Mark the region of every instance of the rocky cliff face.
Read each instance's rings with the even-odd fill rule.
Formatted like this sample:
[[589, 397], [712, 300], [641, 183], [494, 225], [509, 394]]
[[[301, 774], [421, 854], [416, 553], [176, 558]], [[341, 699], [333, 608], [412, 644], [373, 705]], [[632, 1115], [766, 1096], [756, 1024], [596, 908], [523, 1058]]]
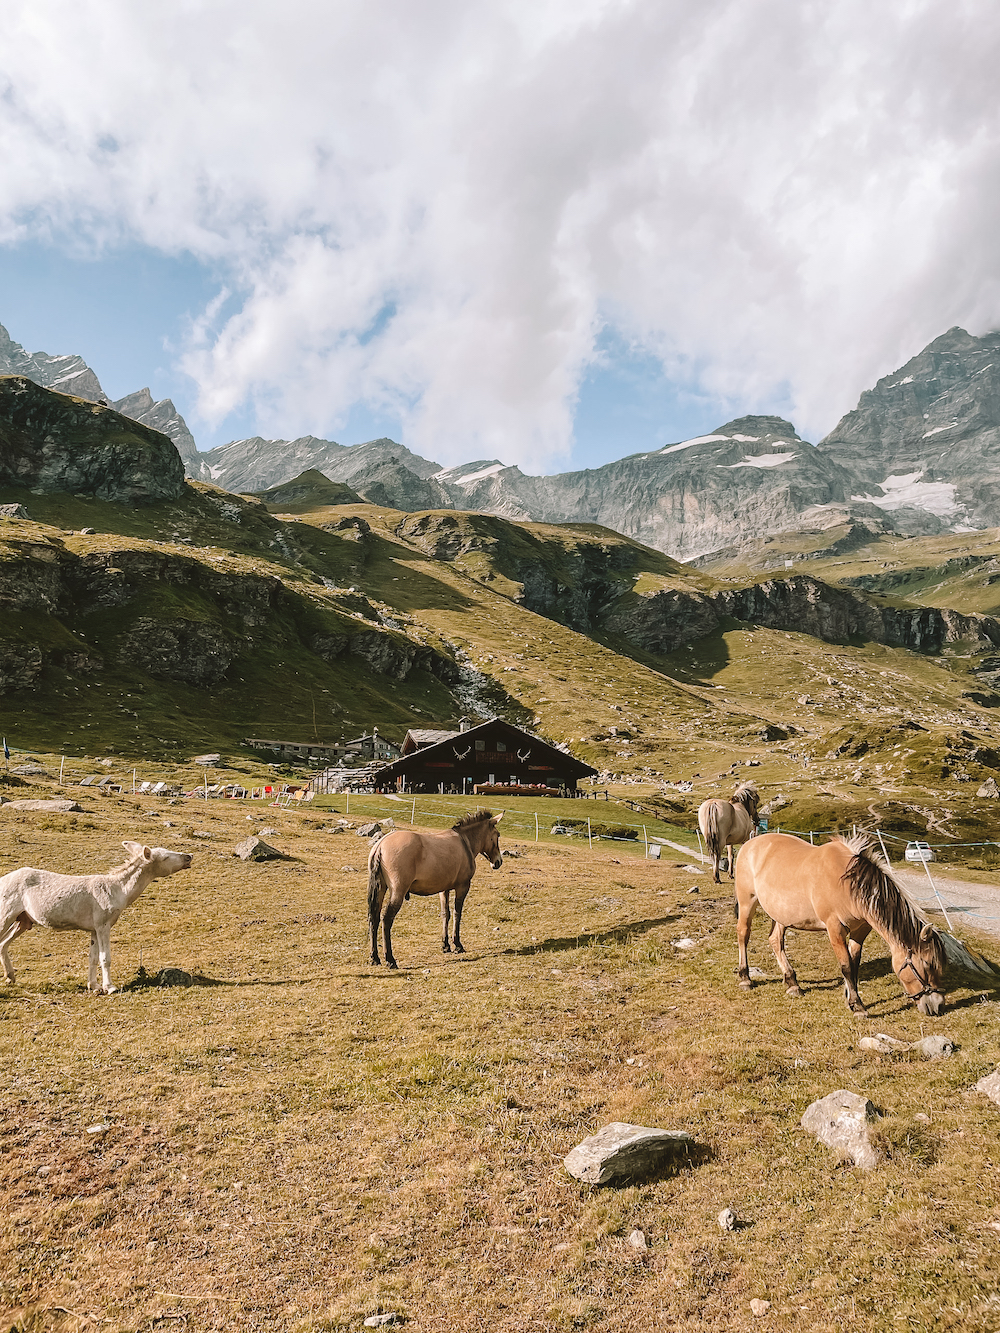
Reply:
[[707, 593], [666, 590], [651, 595], [626, 597], [602, 620], [602, 627], [650, 652], [668, 653], [718, 629], [725, 618], [787, 631], [806, 633], [827, 642], [842, 643], [855, 639], [936, 654], [954, 647], [966, 654], [979, 653], [1000, 645], [1000, 622], [996, 618], [928, 607], [905, 609], [878, 605], [854, 590], [835, 588], [817, 579], [802, 575]]
[[170, 399], [155, 401], [148, 386], [112, 403], [112, 407], [121, 414], [148, 426], [165, 435], [172, 440], [185, 466], [187, 476], [208, 480], [202, 473], [201, 458], [194, 439], [184, 420]]
[[[384, 438], [348, 447], [310, 435], [290, 441], [254, 437], [229, 443], [200, 455], [202, 478], [234, 492], [258, 493], [288, 481], [309, 469], [319, 470], [330, 480], [348, 483], [354, 490], [365, 493], [367, 488], [381, 481], [394, 493], [398, 490], [399, 478], [406, 479], [399, 470], [405, 469], [420, 498], [432, 494], [450, 504], [445, 491], [421, 489], [418, 485], [440, 471], [440, 465], [421, 458], [395, 442]], [[409, 502], [398, 507], [412, 509], [426, 506]], [[382, 469], [395, 470], [397, 478], [394, 482]], [[401, 491], [397, 498], [408, 499]]]
[[41, 386], [95, 402], [105, 397], [97, 376], [79, 355], [53, 355], [43, 352], [28, 353], [20, 344], [13, 341], [4, 327], [0, 324], [0, 375], [21, 375]]
[[184, 487], [184, 469], [173, 443], [166, 437], [107, 408], [43, 388], [23, 376], [0, 377], [0, 482], [42, 493], [63, 491], [136, 506], [179, 497]]
[[855, 478], [851, 494], [881, 507], [903, 531], [931, 531], [962, 526], [976, 528], [1000, 525], [1000, 331], [977, 338], [956, 327], [941, 336], [897, 371], [881, 379], [818, 445], [818, 452]]

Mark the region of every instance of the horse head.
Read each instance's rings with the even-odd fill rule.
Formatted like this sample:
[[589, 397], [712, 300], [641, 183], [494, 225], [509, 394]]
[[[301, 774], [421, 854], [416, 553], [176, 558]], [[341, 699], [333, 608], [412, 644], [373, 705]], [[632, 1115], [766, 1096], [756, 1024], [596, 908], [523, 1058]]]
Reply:
[[489, 860], [494, 870], [500, 869], [503, 863], [498, 834], [497, 825], [502, 818], [504, 811], [492, 818], [487, 826], [486, 837], [481, 853]]
[[897, 949], [893, 952], [892, 965], [905, 992], [916, 1004], [921, 1013], [930, 1016], [939, 1015], [944, 1005], [942, 981], [946, 960], [946, 953], [938, 932], [928, 923], [921, 928], [916, 948], [912, 950]]
[[494, 870], [502, 868], [502, 855], [500, 850], [497, 826], [503, 816], [503, 812], [495, 817], [490, 810], [480, 810], [464, 816], [453, 825], [453, 829], [463, 836], [472, 856], [483, 855], [491, 864]]

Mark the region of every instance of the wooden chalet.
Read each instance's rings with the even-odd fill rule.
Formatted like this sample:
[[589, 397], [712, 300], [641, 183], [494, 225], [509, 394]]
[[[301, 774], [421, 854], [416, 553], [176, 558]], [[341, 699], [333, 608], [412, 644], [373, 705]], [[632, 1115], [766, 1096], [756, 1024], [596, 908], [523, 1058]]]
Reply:
[[377, 790], [425, 792], [504, 794], [539, 794], [545, 790], [556, 795], [574, 794], [579, 780], [596, 774], [597, 770], [536, 736], [498, 718], [457, 732], [412, 730], [403, 741], [400, 757], [376, 770], [372, 779]]

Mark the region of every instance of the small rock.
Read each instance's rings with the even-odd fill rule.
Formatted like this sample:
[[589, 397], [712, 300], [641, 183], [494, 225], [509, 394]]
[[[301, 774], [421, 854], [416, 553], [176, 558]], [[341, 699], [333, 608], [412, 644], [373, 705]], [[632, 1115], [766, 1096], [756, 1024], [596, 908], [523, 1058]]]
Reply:
[[685, 937], [674, 942], [674, 947], [680, 949], [687, 950], [695, 948], [696, 944], [694, 940], [688, 937]]
[[96, 535], [96, 530], [91, 527], [82, 527], [79, 531], [81, 535]]
[[381, 832], [381, 825], [377, 822], [370, 822], [359, 826], [356, 830], [357, 837], [371, 837]]
[[923, 1123], [931, 1124], [931, 1117], [923, 1112], [919, 1112], [914, 1115], [914, 1120]]
[[214, 836], [211, 832], [203, 830], [193, 830], [191, 836], [195, 838], [204, 839], [210, 839]]
[[341, 834], [345, 831], [339, 826], [335, 826], [324, 829], [323, 832], [329, 834]]
[[245, 861], [251, 861], [258, 862], [277, 859], [285, 859], [284, 854], [263, 841], [257, 837], [250, 837], [233, 849], [233, 855], [239, 857]]
[[751, 979], [767, 979], [769, 974], [764, 970], [758, 967], [749, 967], [749, 975]]
[[987, 799], [996, 799], [1000, 798], [1000, 787], [995, 779], [991, 777], [977, 790], [977, 797]]
[[690, 894], [698, 894], [700, 891], [698, 885], [693, 885], [688, 888], [687, 893]]
[[395, 1313], [389, 1313], [373, 1315], [366, 1318], [363, 1322], [364, 1327], [374, 1328], [394, 1325], [400, 1322], [399, 1316]]
[[205, 766], [220, 766], [221, 754], [215, 753], [194, 756], [191, 762]]
[[687, 1150], [695, 1139], [685, 1131], [671, 1131], [613, 1121], [576, 1146], [563, 1161], [570, 1176], [589, 1184], [605, 1184], [617, 1178], [636, 1178], [650, 1174], [675, 1157], [679, 1151]]
[[21, 776], [47, 776], [47, 771], [41, 765], [35, 764], [24, 764], [14, 767], [10, 770], [13, 774]]
[[648, 1251], [648, 1243], [644, 1232], [640, 1229], [635, 1229], [628, 1235], [628, 1242], [629, 1246], [638, 1252], [644, 1253]]
[[278, 829], [271, 827], [265, 827], [258, 830], [258, 836], [268, 836], [278, 834]]
[[98, 1135], [107, 1131], [111, 1126], [107, 1123], [100, 1123], [87, 1127], [87, 1133], [93, 1135]]
[[163, 826], [169, 828], [176, 827], [175, 821], [165, 820], [163, 822]]
[[767, 1313], [772, 1307], [770, 1302], [762, 1299], [755, 1298], [750, 1301], [750, 1310], [755, 1317], [761, 1317]]
[[881, 1033], [864, 1037], [859, 1041], [859, 1049], [881, 1053], [903, 1052], [912, 1049], [912, 1044]]
[[986, 1094], [995, 1104], [1000, 1105], [1000, 1065], [992, 1074], [985, 1076], [974, 1085], [974, 1090]]
[[799, 1123], [822, 1143], [864, 1170], [872, 1170], [881, 1159], [869, 1141], [868, 1126], [878, 1113], [868, 1099], [846, 1090], [839, 1090], [811, 1104], [804, 1113]]
[[35, 1173], [40, 1177], [45, 1177], [51, 1174], [51, 1167], [47, 1166], [40, 1166]]
[[723, 1232], [731, 1232], [737, 1230], [738, 1219], [737, 1215], [732, 1209], [727, 1207], [718, 1216], [718, 1225]]
[[359, 873], [357, 868], [353, 866], [349, 865], [344, 865], [340, 868], [342, 873]]
[[932, 1060], [946, 1059], [955, 1054], [956, 1045], [952, 1039], [942, 1035], [928, 1035], [913, 1043], [911, 1049], [917, 1051], [927, 1059]]
[[684, 865], [679, 867], [686, 872], [692, 874], [705, 874], [704, 870], [693, 865]]

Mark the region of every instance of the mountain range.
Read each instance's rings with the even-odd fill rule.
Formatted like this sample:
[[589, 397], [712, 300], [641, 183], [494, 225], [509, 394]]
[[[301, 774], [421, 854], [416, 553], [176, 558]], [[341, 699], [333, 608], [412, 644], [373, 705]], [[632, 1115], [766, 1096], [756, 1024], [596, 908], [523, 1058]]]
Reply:
[[[178, 449], [188, 475], [235, 493], [262, 493], [312, 470], [349, 487], [371, 503], [411, 512], [442, 508], [480, 512], [522, 521], [600, 524], [678, 559], [692, 561], [758, 541], [763, 535], [801, 530], [819, 533], [853, 521], [870, 534], [894, 531], [910, 534], [974, 531], [1000, 524], [1000, 332], [977, 337], [955, 327], [863, 394], [858, 404], [816, 445], [803, 440], [791, 423], [778, 416], [746, 416], [729, 421], [707, 434], [616, 460], [599, 468], [535, 477], [493, 458], [445, 468], [386, 438], [349, 446], [311, 436], [284, 441], [250, 437], [201, 453], [175, 405], [142, 389], [110, 404], [120, 412], [167, 435]], [[46, 387], [100, 402], [103, 396], [97, 375], [79, 357], [28, 353], [0, 327], [0, 372], [25, 376]]]

